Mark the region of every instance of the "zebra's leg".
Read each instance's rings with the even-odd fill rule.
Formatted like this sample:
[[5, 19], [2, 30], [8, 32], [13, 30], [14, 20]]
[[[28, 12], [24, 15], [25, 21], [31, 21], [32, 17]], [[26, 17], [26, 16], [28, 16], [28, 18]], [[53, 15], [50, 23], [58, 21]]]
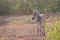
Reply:
[[45, 40], [45, 30], [44, 25], [43, 27], [40, 23], [40, 36], [41, 40]]
[[42, 34], [41, 31], [41, 26], [39, 22], [37, 24], [37, 38], [40, 40], [42, 35], [40, 34]]

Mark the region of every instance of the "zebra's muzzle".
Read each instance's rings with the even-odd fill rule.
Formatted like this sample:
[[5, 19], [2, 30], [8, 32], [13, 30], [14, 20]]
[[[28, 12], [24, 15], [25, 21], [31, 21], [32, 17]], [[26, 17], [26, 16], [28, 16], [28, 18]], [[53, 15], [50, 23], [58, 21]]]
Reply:
[[33, 21], [35, 18], [32, 18]]

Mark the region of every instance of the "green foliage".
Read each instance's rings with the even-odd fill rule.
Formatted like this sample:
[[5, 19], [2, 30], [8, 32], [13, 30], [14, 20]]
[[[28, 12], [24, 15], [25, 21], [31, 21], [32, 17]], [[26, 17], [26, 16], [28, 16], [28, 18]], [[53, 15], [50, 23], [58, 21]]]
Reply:
[[7, 15], [14, 14], [18, 14], [31, 13], [31, 10], [34, 9], [39, 9], [43, 12], [56, 12], [54, 13], [59, 12], [60, 12], [60, 0], [0, 0], [0, 15]]
[[[47, 32], [47, 36], [46, 40], [60, 40], [60, 28], [59, 30], [60, 26], [60, 20], [55, 22], [51, 25], [53, 29], [49, 30], [51, 29], [47, 29], [50, 31]], [[56, 29], [56, 27], [57, 27], [57, 28]]]
[[6, 0], [0, 0], [1, 4], [0, 2], [0, 15], [4, 15], [7, 14], [5, 15], [9, 14], [9, 10], [8, 12], [9, 8], [9, 6], [7, 2], [4, 1]]

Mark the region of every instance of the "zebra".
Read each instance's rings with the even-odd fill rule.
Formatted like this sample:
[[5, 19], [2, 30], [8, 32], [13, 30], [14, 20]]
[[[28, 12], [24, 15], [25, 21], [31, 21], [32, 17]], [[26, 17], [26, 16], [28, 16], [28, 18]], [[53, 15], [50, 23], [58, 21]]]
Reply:
[[[45, 40], [45, 22], [44, 16], [42, 16], [40, 11], [36, 9], [37, 10], [33, 10], [33, 15], [32, 20], [35, 20], [36, 18], [37, 24], [37, 35], [39, 38], [40, 36], [41, 40]], [[41, 38], [41, 37], [42, 37], [42, 38]], [[44, 38], [43, 38], [43, 37], [44, 37]]]

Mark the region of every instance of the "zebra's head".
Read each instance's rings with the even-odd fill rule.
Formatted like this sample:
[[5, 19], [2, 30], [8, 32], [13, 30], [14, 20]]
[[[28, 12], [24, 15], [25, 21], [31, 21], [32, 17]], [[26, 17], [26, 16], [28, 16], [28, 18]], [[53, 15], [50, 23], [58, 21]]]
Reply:
[[39, 16], [40, 14], [39, 10], [33, 10], [33, 15], [32, 20], [33, 20]]

